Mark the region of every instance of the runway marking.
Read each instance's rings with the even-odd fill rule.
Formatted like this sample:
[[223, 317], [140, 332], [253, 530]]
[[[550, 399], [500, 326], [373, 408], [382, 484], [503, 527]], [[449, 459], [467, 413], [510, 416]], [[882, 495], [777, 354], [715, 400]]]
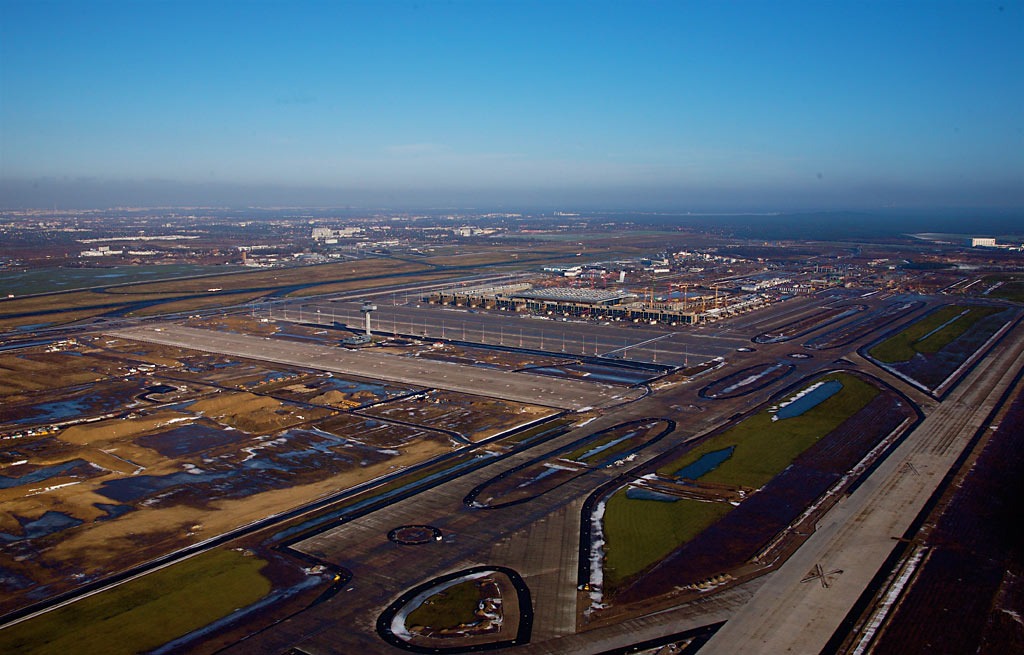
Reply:
[[674, 332], [651, 338], [644, 341], [633, 344], [605, 352], [600, 356], [607, 357], [608, 355], [633, 348], [640, 348], [648, 344], [673, 336]]
[[815, 568], [810, 572], [808, 576], [801, 580], [801, 583], [807, 583], [816, 580], [820, 581], [822, 587], [827, 589], [831, 587], [833, 578], [838, 575], [841, 575], [844, 571], [840, 569], [836, 569], [831, 571], [825, 572], [820, 564], [815, 564]]

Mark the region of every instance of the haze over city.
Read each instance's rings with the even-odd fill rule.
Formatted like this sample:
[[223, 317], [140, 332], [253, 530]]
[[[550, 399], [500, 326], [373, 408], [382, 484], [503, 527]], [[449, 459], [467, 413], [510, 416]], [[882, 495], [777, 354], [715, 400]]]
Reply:
[[577, 204], [592, 208], [666, 208], [686, 210], [756, 210], [947, 207], [1000, 208], [1024, 206], [1024, 8], [1019, 2], [797, 3], [439, 2], [5, 2], [1, 6], [0, 200], [6, 206], [243, 205], [467, 206]]

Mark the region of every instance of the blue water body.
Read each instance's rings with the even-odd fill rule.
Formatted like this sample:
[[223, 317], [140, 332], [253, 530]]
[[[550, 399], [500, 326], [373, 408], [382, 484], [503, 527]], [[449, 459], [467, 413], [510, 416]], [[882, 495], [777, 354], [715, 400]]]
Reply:
[[841, 390], [844, 386], [838, 381], [828, 381], [797, 400], [778, 410], [775, 415], [780, 419], [785, 419], [798, 416], [811, 409]]
[[123, 503], [136, 501], [149, 495], [175, 486], [219, 480], [230, 477], [234, 474], [230, 472], [206, 472], [195, 474], [180, 472], [162, 476], [142, 475], [111, 480], [103, 482], [100, 488], [95, 491], [99, 494]]
[[135, 443], [141, 446], [154, 449], [165, 457], [178, 457], [201, 452], [247, 438], [252, 438], [248, 434], [235, 430], [226, 430], [198, 423], [194, 423], [177, 427], [164, 432], [143, 436], [135, 439]]
[[13, 590], [21, 590], [29, 588], [35, 584], [33, 580], [14, 571], [0, 566], [0, 588], [5, 588]]
[[676, 471], [673, 477], [696, 480], [715, 469], [723, 462], [730, 458], [736, 446], [731, 446], [724, 449], [704, 454], [696, 461]]
[[79, 416], [87, 412], [90, 406], [87, 398], [73, 399], [43, 403], [33, 406], [34, 414], [14, 421], [15, 424], [38, 423], [63, 420], [72, 417]]
[[679, 497], [667, 494], [656, 492], [649, 489], [634, 487], [630, 487], [626, 492], [627, 499], [644, 500], [652, 500], [662, 502], [674, 502], [680, 499]]
[[0, 351], [12, 350], [22, 348], [26, 348], [49, 343], [55, 339], [47, 340], [12, 344], [0, 346]]
[[20, 477], [11, 477], [0, 475], [0, 489], [4, 489], [31, 483], [39, 482], [62, 475], [80, 466], [90, 466], [85, 460], [79, 459], [69, 460], [69, 461], [37, 469]]
[[368, 391], [383, 397], [389, 397], [406, 392], [403, 390], [382, 385], [364, 382], [358, 382], [332, 376], [322, 382], [316, 389], [319, 391], [337, 390], [346, 393], [353, 393], [363, 391]]
[[[230, 463], [219, 459], [210, 460], [204, 470], [196, 469], [161, 476], [141, 475], [104, 482], [97, 493], [122, 503], [129, 503], [159, 494], [161, 503], [176, 502], [176, 498], [197, 494], [227, 498], [242, 497], [263, 491], [285, 487], [291, 484], [290, 472], [348, 468], [357, 463], [382, 459], [380, 450], [314, 428], [288, 430], [263, 441], [252, 441], [253, 449], [244, 461]], [[238, 431], [224, 432], [202, 426], [184, 426], [178, 433], [183, 436], [180, 445], [165, 438], [176, 431], [151, 436], [160, 440], [159, 448], [188, 451], [210, 447], [211, 439], [251, 439], [251, 435]]]
[[94, 503], [94, 506], [103, 511], [108, 515], [102, 517], [98, 517], [95, 521], [103, 521], [115, 518], [135, 510], [136, 508], [130, 505], [111, 504], [101, 503]]
[[8, 543], [41, 537], [82, 524], [83, 521], [61, 512], [48, 511], [39, 518], [34, 520], [27, 520], [17, 516], [17, 518], [23, 529], [23, 535], [0, 532], [0, 540]]

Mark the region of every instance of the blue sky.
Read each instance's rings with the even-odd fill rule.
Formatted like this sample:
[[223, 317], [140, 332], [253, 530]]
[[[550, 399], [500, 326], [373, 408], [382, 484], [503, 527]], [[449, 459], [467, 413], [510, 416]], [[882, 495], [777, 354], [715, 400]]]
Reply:
[[518, 196], [575, 202], [594, 197], [620, 206], [741, 207], [1024, 206], [1024, 5], [1019, 2], [853, 2], [366, 2], [37, 2], [0, 2], [0, 193], [0, 205], [22, 202], [64, 186], [63, 200], [93, 186], [113, 194], [161, 186], [185, 204], [257, 189], [279, 189], [291, 199], [308, 189], [312, 200], [359, 198], [513, 204]]

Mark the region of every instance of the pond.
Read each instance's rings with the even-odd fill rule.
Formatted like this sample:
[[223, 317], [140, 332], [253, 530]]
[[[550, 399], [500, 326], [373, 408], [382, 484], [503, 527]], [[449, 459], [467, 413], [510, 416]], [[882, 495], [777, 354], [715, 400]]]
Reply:
[[64, 513], [50, 510], [34, 521], [15, 516], [24, 531], [21, 535], [0, 532], [0, 540], [8, 543], [41, 537], [82, 524], [83, 521]]
[[75, 459], [57, 464], [36, 469], [19, 477], [11, 477], [0, 475], [0, 489], [4, 489], [32, 483], [40, 482], [54, 477], [87, 473], [95, 473], [99, 471], [89, 463], [81, 459]]
[[250, 434], [236, 430], [228, 430], [199, 423], [193, 423], [173, 428], [166, 431], [137, 438], [134, 442], [138, 445], [155, 450], [163, 456], [173, 458], [198, 453], [241, 440], [251, 438]]
[[841, 382], [835, 380], [822, 383], [809, 391], [803, 392], [787, 403], [775, 413], [775, 419], [785, 419], [799, 416], [806, 412], [840, 391], [843, 387]]
[[730, 446], [724, 449], [704, 454], [696, 461], [676, 471], [673, 477], [681, 479], [697, 480], [704, 475], [715, 469], [722, 463], [731, 457], [736, 446]]

